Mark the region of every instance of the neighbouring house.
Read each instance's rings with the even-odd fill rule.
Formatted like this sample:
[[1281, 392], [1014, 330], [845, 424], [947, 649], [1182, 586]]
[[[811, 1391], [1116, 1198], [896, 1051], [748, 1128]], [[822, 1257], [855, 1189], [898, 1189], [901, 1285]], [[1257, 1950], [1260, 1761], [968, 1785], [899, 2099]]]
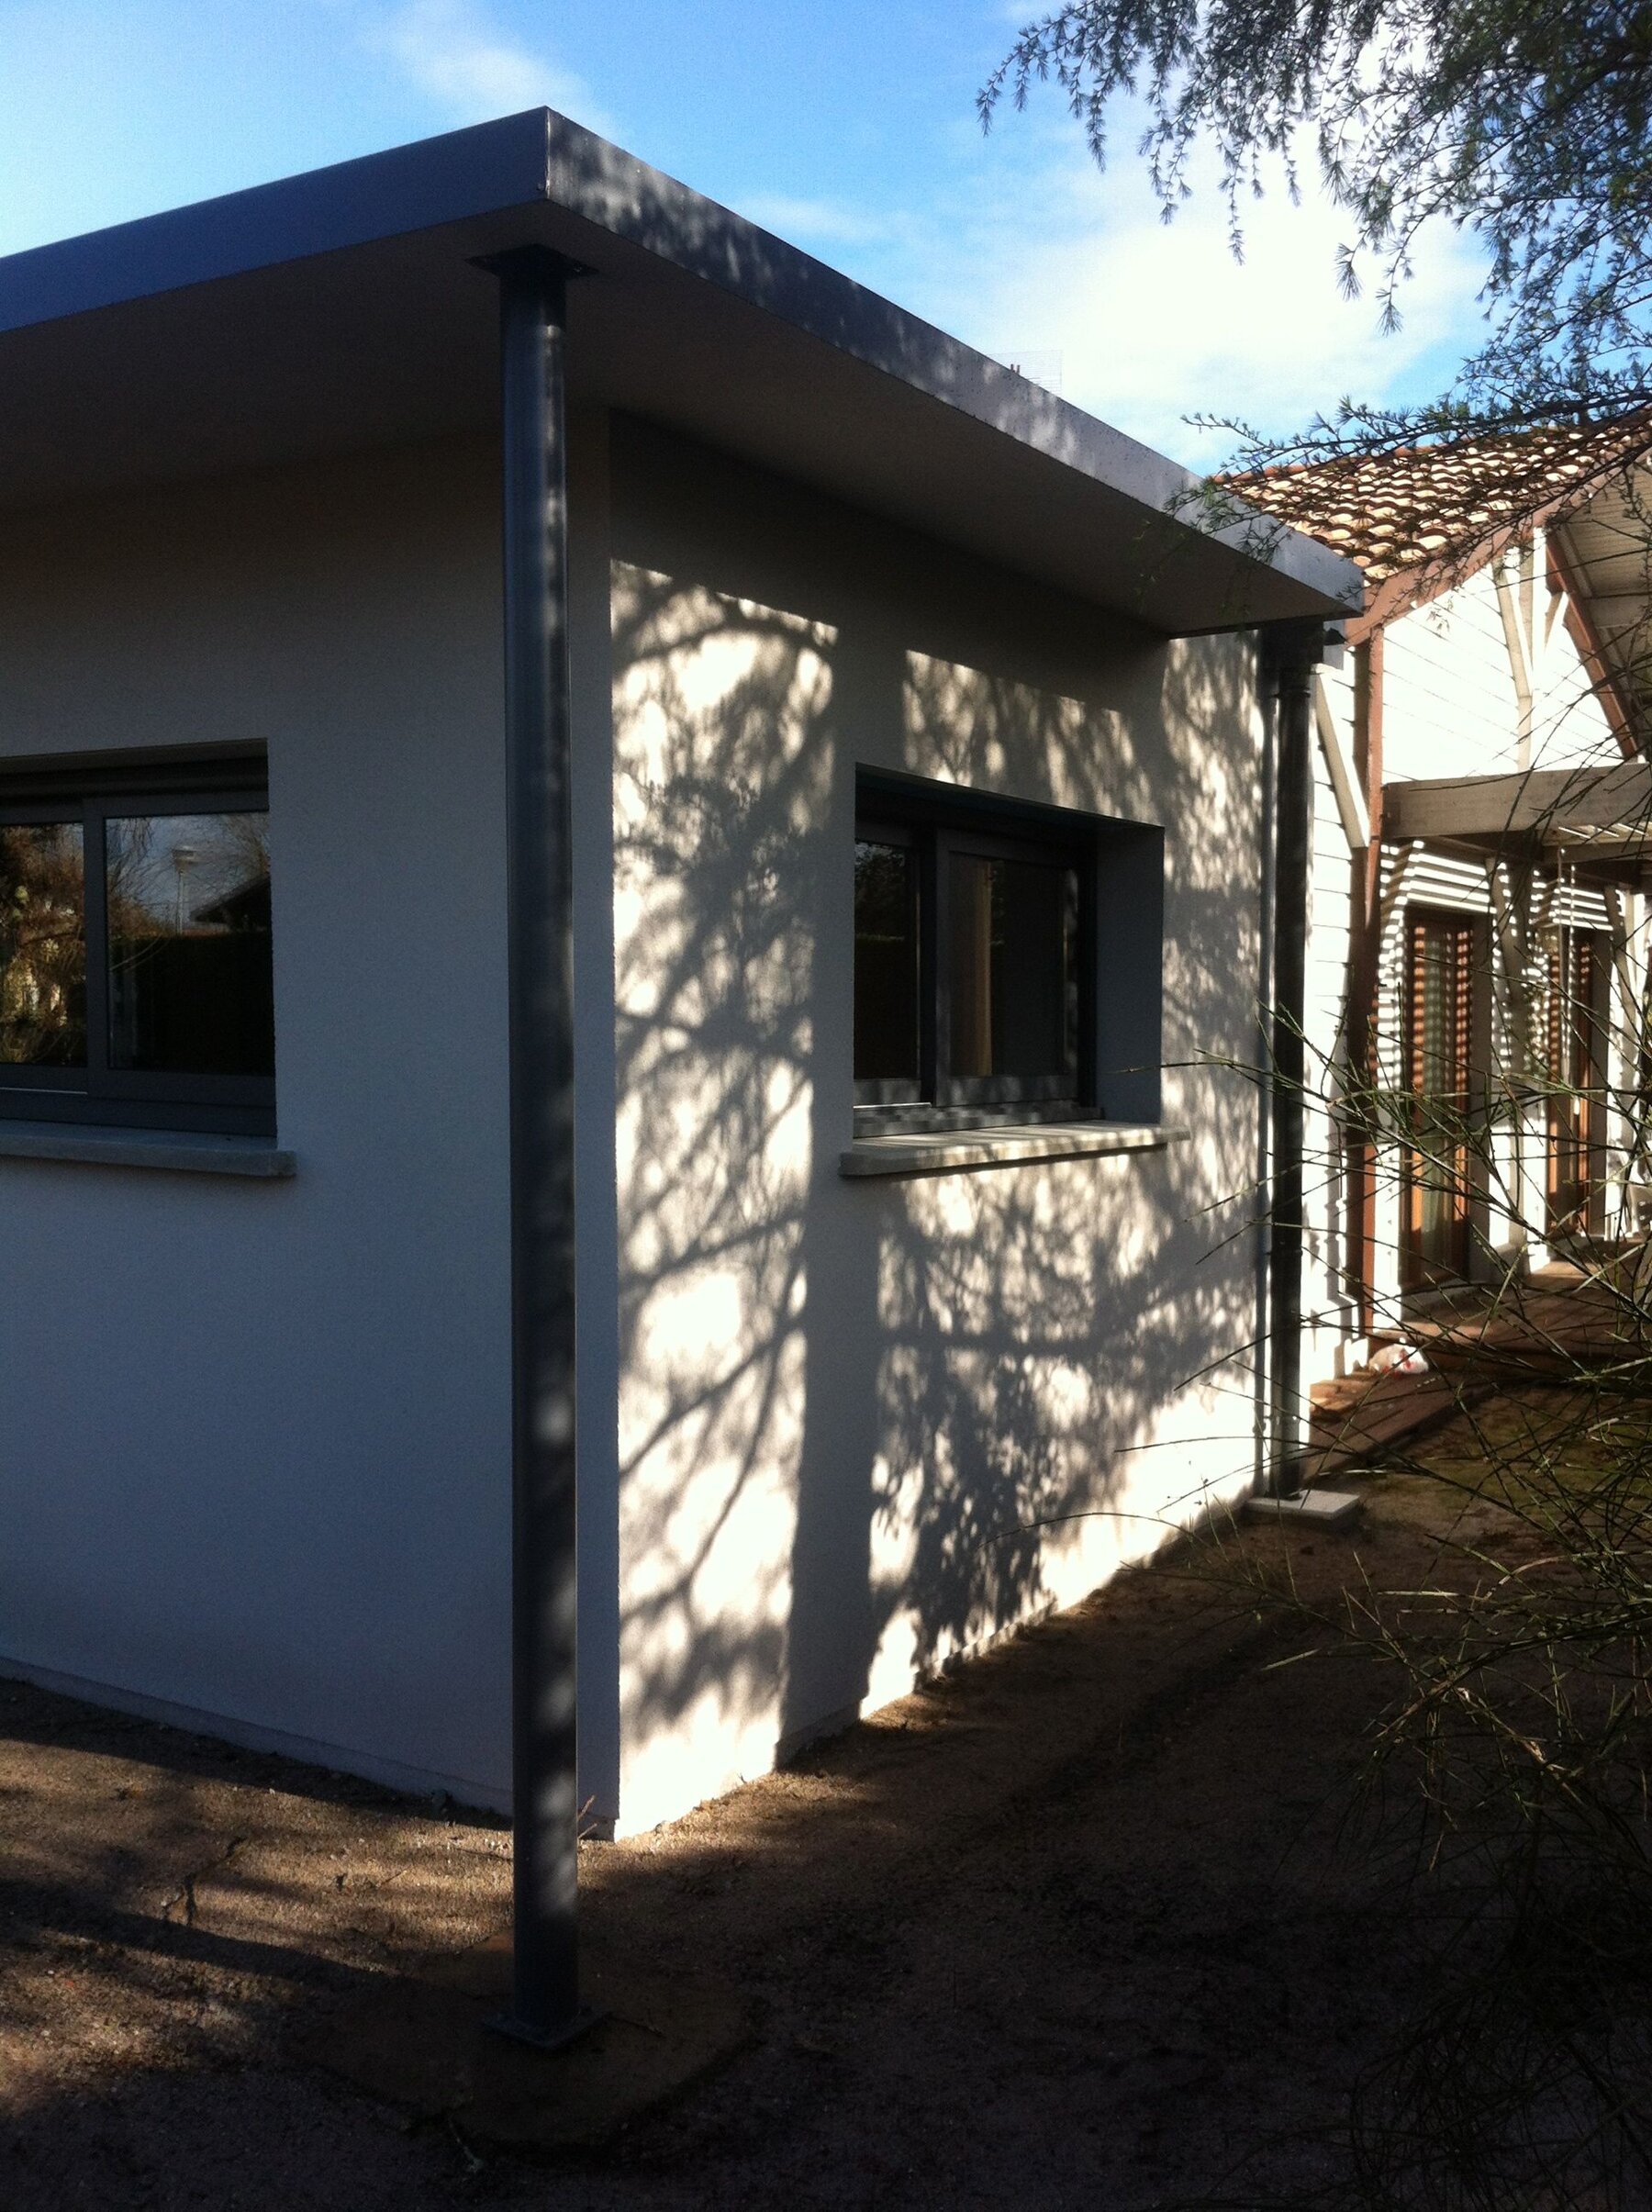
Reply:
[[1265, 549], [1175, 515], [1191, 485], [1171, 464], [556, 116], [539, 111], [0, 262], [0, 1665], [45, 1683], [466, 1802], [508, 1803], [523, 1718], [567, 1736], [572, 1538], [558, 1473], [577, 1448], [578, 1804], [592, 1827], [656, 1824], [1044, 1607], [1076, 1599], [1256, 1471], [1255, 1062], [1264, 958], [1266, 668], [1360, 606], [1358, 569], [1290, 531]]
[[[1461, 1282], [1490, 1282], [1587, 1240], [1619, 1239], [1646, 1227], [1646, 1021], [1652, 776], [1646, 651], [1652, 547], [1644, 458], [1652, 429], [1636, 420], [1368, 454], [1232, 480], [1247, 499], [1350, 555], [1367, 576], [1367, 607], [1347, 628], [1345, 658], [1313, 676], [1316, 747], [1307, 1028], [1319, 1113], [1311, 1140], [1303, 1374], [1312, 1380], [1359, 1364], [1373, 1329], [1393, 1327], [1420, 1300]], [[1387, 1127], [1372, 1129], [1356, 1108], [1367, 1081], [1389, 1105]]]

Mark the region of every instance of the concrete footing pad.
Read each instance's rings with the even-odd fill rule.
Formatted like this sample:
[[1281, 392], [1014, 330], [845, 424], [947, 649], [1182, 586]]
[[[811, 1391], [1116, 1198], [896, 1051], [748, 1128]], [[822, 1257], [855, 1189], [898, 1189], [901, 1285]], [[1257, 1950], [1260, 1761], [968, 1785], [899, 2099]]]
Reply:
[[466, 1952], [441, 1957], [354, 1995], [307, 2040], [307, 2057], [375, 2098], [403, 2107], [417, 2120], [450, 2119], [471, 2139], [524, 2152], [592, 2145], [676, 2095], [734, 2054], [750, 2039], [749, 2009], [735, 1993], [710, 1983], [589, 1961], [582, 1969], [582, 1994], [597, 2016], [586, 2031], [554, 2050], [541, 2051], [490, 2031], [485, 2024], [508, 2007], [511, 1962], [508, 1940], [503, 1938]]
[[1311, 1488], [1285, 1497], [1252, 1496], [1245, 1501], [1245, 1513], [1251, 1517], [1326, 1528], [1345, 1526], [1358, 1515], [1362, 1501], [1357, 1493]]

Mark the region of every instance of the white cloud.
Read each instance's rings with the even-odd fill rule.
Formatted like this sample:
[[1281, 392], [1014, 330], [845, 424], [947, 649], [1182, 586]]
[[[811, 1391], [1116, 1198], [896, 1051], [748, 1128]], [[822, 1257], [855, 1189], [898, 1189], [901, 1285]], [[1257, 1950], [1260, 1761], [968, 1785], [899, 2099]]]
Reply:
[[1369, 294], [1350, 302], [1338, 293], [1335, 256], [1346, 218], [1317, 196], [1293, 207], [1283, 188], [1244, 208], [1245, 260], [1235, 261], [1228, 240], [1226, 204], [1207, 184], [1166, 225], [1121, 132], [1116, 163], [1103, 175], [1072, 151], [1052, 163], [1037, 191], [1007, 195], [951, 246], [929, 257], [913, 303], [1000, 358], [1059, 357], [1063, 396], [1135, 436], [1195, 465], [1219, 463], [1232, 448], [1230, 436], [1191, 430], [1183, 418], [1200, 413], [1244, 419], [1280, 434], [1301, 429], [1345, 395], [1378, 402], [1401, 392], [1431, 397], [1476, 336], [1475, 295], [1484, 272], [1470, 241], [1446, 230], [1423, 241], [1401, 301], [1404, 324], [1394, 336], [1379, 332], [1378, 301]]
[[[1483, 272], [1472, 242], [1446, 230], [1422, 244], [1415, 279], [1402, 290], [1403, 330], [1382, 336], [1374, 297], [1347, 301], [1337, 292], [1335, 258], [1345, 219], [1318, 196], [1293, 207], [1282, 184], [1244, 208], [1245, 259], [1237, 263], [1229, 249], [1226, 206], [1209, 171], [1195, 174], [1195, 195], [1166, 226], [1134, 149], [1142, 117], [1127, 102], [1111, 120], [1111, 162], [1105, 174], [1094, 169], [1070, 120], [1048, 102], [1021, 115], [1001, 115], [989, 140], [963, 114], [943, 136], [928, 190], [878, 207], [873, 173], [843, 170], [847, 193], [753, 192], [736, 196], [742, 211], [989, 352], [1057, 385], [1064, 397], [1139, 438], [1196, 465], [1220, 463], [1233, 440], [1188, 426], [1189, 413], [1240, 418], [1278, 435], [1300, 430], [1345, 394], [1365, 400], [1432, 397], [1479, 332], [1474, 296]], [[453, 122], [468, 122], [543, 103], [623, 140], [584, 81], [488, 17], [486, 0], [399, 0], [364, 34], [369, 43]]]
[[410, 83], [446, 111], [456, 124], [480, 121], [541, 105], [553, 107], [601, 132], [613, 130], [584, 80], [497, 28], [470, 0], [409, 0], [366, 34], [368, 47], [388, 56]]

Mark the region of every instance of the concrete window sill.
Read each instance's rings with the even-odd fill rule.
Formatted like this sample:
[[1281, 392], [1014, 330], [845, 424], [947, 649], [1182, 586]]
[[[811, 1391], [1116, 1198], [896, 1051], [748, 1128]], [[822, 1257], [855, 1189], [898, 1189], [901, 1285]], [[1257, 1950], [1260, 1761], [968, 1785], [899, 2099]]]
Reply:
[[1161, 1151], [1188, 1138], [1189, 1132], [1182, 1127], [1099, 1122], [1092, 1123], [911, 1133], [858, 1139], [840, 1156], [840, 1175], [854, 1179], [973, 1171], [1041, 1161]]
[[296, 1171], [295, 1154], [258, 1138], [0, 1119], [0, 1157], [165, 1170], [266, 1179], [290, 1179]]

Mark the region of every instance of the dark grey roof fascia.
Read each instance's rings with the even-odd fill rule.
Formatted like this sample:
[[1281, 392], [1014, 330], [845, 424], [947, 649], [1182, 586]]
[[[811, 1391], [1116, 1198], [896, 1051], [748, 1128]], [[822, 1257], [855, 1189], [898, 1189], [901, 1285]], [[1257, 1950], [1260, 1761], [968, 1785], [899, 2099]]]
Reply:
[[397, 237], [550, 204], [703, 280], [1036, 452], [1351, 612], [1364, 603], [1361, 572], [1317, 542], [1259, 515], [1216, 527], [1199, 524], [1200, 479], [1169, 460], [554, 112], [541, 107], [0, 259], [0, 333]]
[[540, 108], [0, 258], [0, 333], [306, 258], [530, 204], [546, 197], [546, 111]]
[[[952, 407], [1050, 458], [1062, 462], [1217, 543], [1238, 550], [1357, 613], [1365, 598], [1364, 572], [1321, 542], [1248, 506], [1237, 519], [1202, 528], [1202, 480], [1178, 464], [831, 267], [552, 112], [548, 140], [548, 196], [553, 202]], [[1242, 503], [1228, 496], [1221, 511], [1231, 516]]]

